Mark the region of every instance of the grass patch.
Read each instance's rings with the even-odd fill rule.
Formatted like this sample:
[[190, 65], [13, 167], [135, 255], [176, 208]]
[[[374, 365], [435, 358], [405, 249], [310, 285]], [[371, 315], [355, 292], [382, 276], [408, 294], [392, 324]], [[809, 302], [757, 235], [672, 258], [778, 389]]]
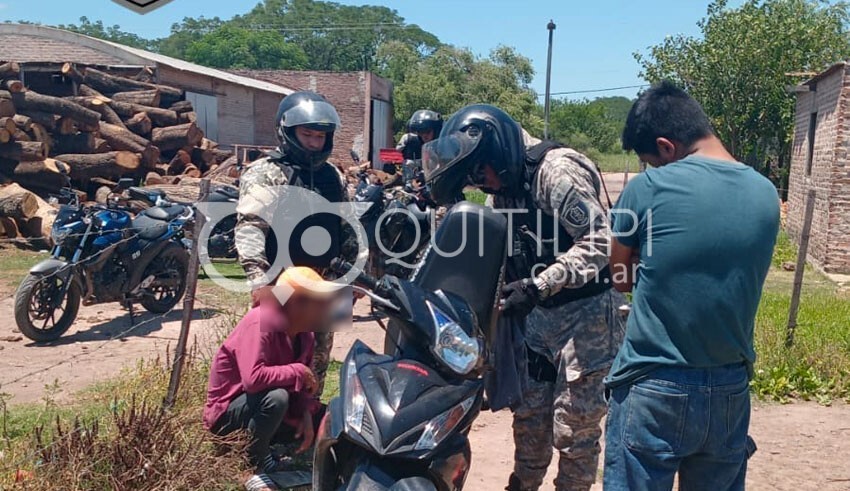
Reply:
[[464, 195], [466, 200], [480, 205], [484, 205], [487, 197], [486, 193], [478, 189], [470, 188], [464, 190]]
[[769, 273], [756, 321], [755, 340], [757, 355], [756, 371], [752, 386], [755, 395], [784, 403], [793, 399], [814, 400], [826, 405], [837, 399], [850, 400], [850, 308], [850, 296], [839, 291], [836, 285], [820, 273], [807, 266], [805, 274], [794, 347], [784, 347], [794, 273], [784, 271], [779, 267], [784, 262], [795, 262], [796, 248], [783, 231], [779, 236], [773, 262], [774, 266]]
[[14, 293], [20, 283], [27, 274], [30, 268], [42, 260], [49, 256], [45, 253], [22, 249], [12, 245], [4, 244], [0, 246], [0, 253], [3, 258], [0, 270], [0, 295], [10, 294]]
[[636, 154], [618, 153], [601, 153], [589, 155], [600, 168], [604, 172], [623, 172], [627, 170], [632, 174], [639, 172], [639, 161]]

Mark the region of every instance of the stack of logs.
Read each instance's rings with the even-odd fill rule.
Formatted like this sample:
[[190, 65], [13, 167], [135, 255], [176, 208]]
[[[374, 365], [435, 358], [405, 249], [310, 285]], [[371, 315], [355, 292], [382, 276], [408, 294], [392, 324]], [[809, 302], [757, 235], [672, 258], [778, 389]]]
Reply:
[[66, 63], [61, 70], [61, 75], [76, 82], [77, 95], [64, 97], [37, 93], [28, 89], [20, 79], [20, 67], [16, 62], [0, 63], [0, 206], [0, 231], [8, 237], [44, 237], [50, 226], [29, 223], [41, 216], [48, 222], [45, 198], [64, 187], [68, 176], [83, 200], [101, 195], [104, 187], [113, 187], [120, 177], [132, 177], [147, 185], [177, 184], [185, 177], [218, 176], [234, 166], [236, 160], [231, 151], [220, 149], [216, 143], [207, 139], [197, 124], [193, 108], [181, 89], [151, 82], [151, 69], [145, 69], [135, 78], [115, 76], [93, 68], [85, 68]]

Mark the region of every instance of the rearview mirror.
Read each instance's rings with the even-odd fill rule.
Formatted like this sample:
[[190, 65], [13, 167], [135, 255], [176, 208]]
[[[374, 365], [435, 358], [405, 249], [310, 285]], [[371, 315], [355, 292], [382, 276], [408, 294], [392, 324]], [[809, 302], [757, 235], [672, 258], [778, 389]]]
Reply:
[[350, 151], [350, 155], [352, 159], [356, 162], [358, 162], [360, 161], [360, 157], [358, 153], [354, 150], [353, 149]]

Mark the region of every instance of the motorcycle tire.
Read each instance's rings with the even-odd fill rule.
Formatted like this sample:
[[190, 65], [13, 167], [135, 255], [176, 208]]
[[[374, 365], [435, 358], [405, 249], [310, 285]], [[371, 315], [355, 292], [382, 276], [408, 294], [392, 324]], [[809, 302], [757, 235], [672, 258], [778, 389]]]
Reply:
[[[174, 243], [165, 248], [147, 267], [142, 277], [146, 278], [151, 275], [155, 275], [154, 284], [144, 291], [144, 295], [140, 301], [141, 305], [149, 312], [156, 314], [163, 314], [169, 312], [182, 299], [186, 288], [189, 257], [185, 250]], [[179, 283], [176, 289], [169, 291], [167, 295], [157, 297], [157, 293], [167, 293], [163, 291], [150, 291], [158, 287], [157, 280], [164, 279], [179, 279]]]
[[[39, 301], [34, 297], [43, 295], [41, 289], [47, 286], [55, 288], [61, 288], [61, 281], [58, 276], [52, 275], [47, 276], [28, 274], [22, 282], [16, 292], [14, 308], [15, 318], [18, 329], [28, 338], [36, 342], [48, 342], [57, 340], [70, 328], [77, 316], [81, 299], [81, 294], [78, 284], [72, 280], [65, 293], [64, 300], [65, 306], [62, 310], [62, 316], [56, 321], [54, 316], [57, 307], [50, 309], [50, 314], [42, 313], [44, 322], [41, 328], [36, 324], [43, 319], [38, 318], [34, 321], [30, 316], [34, 301]], [[52, 327], [46, 328], [48, 320], [55, 320]]]

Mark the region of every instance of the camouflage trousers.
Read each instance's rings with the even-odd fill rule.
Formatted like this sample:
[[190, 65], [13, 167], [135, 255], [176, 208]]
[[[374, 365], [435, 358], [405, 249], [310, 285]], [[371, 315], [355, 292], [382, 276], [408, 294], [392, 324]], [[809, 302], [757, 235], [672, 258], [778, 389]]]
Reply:
[[611, 291], [552, 309], [536, 308], [527, 318], [527, 344], [529, 349], [542, 356], [555, 368], [555, 381], [529, 380], [523, 403], [514, 413], [513, 427], [515, 447], [514, 479], [522, 490], [536, 490], [541, 486], [551, 460], [553, 447], [559, 451], [559, 467], [555, 485], [557, 491], [587, 491], [596, 480], [602, 431], [599, 423], [606, 412], [603, 380], [623, 339], [625, 324], [617, 309], [626, 303], [620, 292]]
[[318, 388], [316, 396], [321, 397], [324, 387], [326, 377], [330, 361], [331, 351], [333, 346], [334, 332], [317, 332], [315, 335], [314, 353], [311, 365], [311, 369], [316, 376], [318, 381]]

